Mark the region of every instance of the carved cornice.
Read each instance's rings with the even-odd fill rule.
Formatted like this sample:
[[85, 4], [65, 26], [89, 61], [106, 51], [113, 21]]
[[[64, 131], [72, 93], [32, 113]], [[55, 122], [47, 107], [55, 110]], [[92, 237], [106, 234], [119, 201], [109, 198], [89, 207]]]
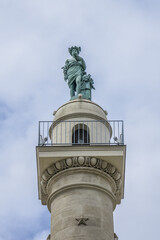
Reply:
[[[73, 158], [69, 158], [61, 160], [56, 162], [46, 169], [42, 175], [41, 180], [41, 194], [43, 195], [43, 199], [47, 199], [47, 186], [48, 182], [52, 177], [58, 173], [68, 169], [77, 168], [84, 168], [97, 169], [105, 174], [110, 176], [114, 181], [116, 185], [116, 194], [117, 196], [121, 186], [121, 176], [117, 169], [111, 164], [106, 162], [105, 160], [102, 160], [98, 158], [92, 157], [71, 157]], [[43, 201], [43, 204], [45, 204], [46, 200]]]

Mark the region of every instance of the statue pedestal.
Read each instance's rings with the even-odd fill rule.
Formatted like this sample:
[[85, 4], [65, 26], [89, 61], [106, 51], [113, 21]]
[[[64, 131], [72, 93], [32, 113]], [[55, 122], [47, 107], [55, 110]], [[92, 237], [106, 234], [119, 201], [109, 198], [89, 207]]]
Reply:
[[[81, 86], [81, 90], [80, 94], [82, 95], [81, 98], [89, 100], [91, 100], [91, 90], [93, 87], [93, 83], [92, 85], [93, 79], [91, 83], [90, 77], [89, 79], [87, 74], [86, 77], [87, 75], [87, 79], [82, 82]], [[76, 96], [72, 96], [70, 100], [74, 100], [79, 98], [79, 94], [74, 95]]]

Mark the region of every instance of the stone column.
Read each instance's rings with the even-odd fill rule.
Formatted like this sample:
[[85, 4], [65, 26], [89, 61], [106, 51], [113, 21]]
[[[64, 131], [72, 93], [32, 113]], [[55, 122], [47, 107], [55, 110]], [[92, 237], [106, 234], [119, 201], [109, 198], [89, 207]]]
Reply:
[[113, 219], [113, 211], [116, 205], [116, 195], [119, 190], [121, 182], [120, 174], [115, 167], [103, 160], [95, 158], [85, 157], [75, 157], [73, 158], [63, 159], [50, 166], [43, 174], [43, 189], [48, 196], [47, 205], [51, 214], [51, 240], [78, 240], [82, 239], [91, 240], [114, 240]]
[[[54, 121], [49, 130], [52, 146], [37, 146], [37, 165], [38, 181], [39, 197], [43, 205], [47, 205], [51, 215], [51, 232], [47, 240], [112, 240], [116, 239], [113, 228], [113, 211], [118, 203], [119, 205], [124, 196], [125, 155], [125, 145], [109, 145], [112, 134], [112, 130], [106, 116], [106, 112], [97, 104], [88, 100], [80, 99], [76, 99], [61, 106], [54, 114]], [[88, 135], [89, 133], [90, 140], [87, 145], [74, 145], [74, 141], [72, 141], [72, 137], [76, 130], [77, 125], [82, 127], [83, 132], [86, 126]]]

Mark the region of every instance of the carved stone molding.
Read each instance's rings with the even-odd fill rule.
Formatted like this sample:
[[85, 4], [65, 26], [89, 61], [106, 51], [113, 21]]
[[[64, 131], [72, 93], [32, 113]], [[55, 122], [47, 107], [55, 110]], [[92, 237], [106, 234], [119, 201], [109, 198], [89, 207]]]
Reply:
[[111, 177], [114, 181], [116, 185], [116, 191], [117, 195], [121, 186], [121, 176], [117, 169], [111, 164], [106, 162], [105, 160], [102, 160], [98, 158], [92, 157], [71, 157], [73, 158], [69, 158], [58, 161], [46, 169], [42, 175], [41, 179], [41, 183], [42, 193], [44, 197], [45, 195], [47, 199], [47, 193], [46, 189], [48, 182], [51, 178], [53, 176], [60, 172], [68, 169], [81, 167], [88, 168], [97, 169], [105, 173]]

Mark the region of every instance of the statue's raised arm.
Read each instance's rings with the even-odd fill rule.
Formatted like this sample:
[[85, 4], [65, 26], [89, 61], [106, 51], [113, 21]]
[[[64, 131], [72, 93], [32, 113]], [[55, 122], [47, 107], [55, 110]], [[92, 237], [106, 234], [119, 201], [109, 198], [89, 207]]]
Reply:
[[[90, 96], [85, 94], [84, 83], [85, 82], [83, 78], [86, 76], [86, 71], [85, 73], [86, 68], [86, 64], [83, 58], [79, 56], [79, 54], [81, 50], [81, 48], [75, 46], [68, 49], [70, 54], [72, 57], [71, 59], [67, 59], [64, 67], [62, 67], [64, 75], [64, 80], [67, 81], [68, 79], [68, 85], [70, 89], [70, 92], [71, 100], [76, 99], [81, 92], [82, 96], [82, 97], [87, 99], [91, 100], [91, 93]], [[92, 87], [93, 89], [93, 79], [92, 82], [90, 86], [90, 92]], [[82, 86], [83, 84], [83, 88]]]

